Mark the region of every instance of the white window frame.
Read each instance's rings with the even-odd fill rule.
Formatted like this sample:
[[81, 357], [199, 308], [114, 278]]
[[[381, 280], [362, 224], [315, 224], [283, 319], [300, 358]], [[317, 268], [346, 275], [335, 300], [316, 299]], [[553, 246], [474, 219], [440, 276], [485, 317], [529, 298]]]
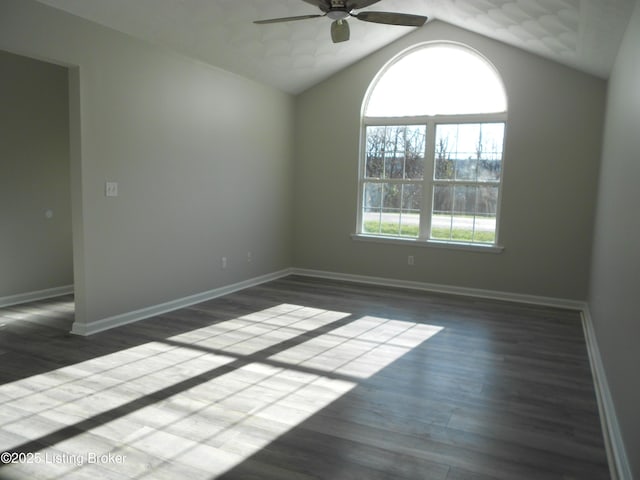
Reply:
[[[499, 181], [484, 182], [478, 181], [456, 181], [455, 185], [480, 185], [485, 184], [499, 187], [496, 211], [496, 218], [495, 239], [494, 243], [466, 242], [430, 239], [431, 231], [433, 193], [435, 185], [445, 185], [451, 181], [439, 181], [434, 178], [435, 156], [435, 136], [436, 126], [440, 124], [450, 124], [505, 123], [505, 139], [507, 124], [507, 112], [499, 113], [398, 117], [362, 117], [360, 147], [360, 157], [358, 173], [358, 190], [357, 223], [356, 232], [352, 237], [357, 240], [403, 244], [412, 243], [417, 245], [464, 249], [478, 251], [500, 252], [504, 249], [499, 243], [499, 232], [502, 191], [504, 171], [504, 144], [502, 150], [501, 169]], [[403, 126], [406, 125], [426, 125], [426, 134], [424, 162], [424, 173], [422, 181], [423, 191], [418, 238], [367, 233], [363, 231], [364, 183], [417, 183], [406, 179], [366, 179], [366, 131], [368, 126]]]
[[[453, 42], [443, 41], [441, 42], [430, 42], [409, 48], [386, 64], [378, 73], [373, 81], [365, 98], [360, 128], [360, 151], [358, 167], [358, 191], [356, 231], [352, 236], [354, 240], [396, 244], [460, 249], [485, 252], [500, 253], [505, 249], [499, 242], [500, 236], [501, 210], [505, 164], [505, 152], [504, 145], [506, 141], [508, 124], [507, 119], [507, 112], [446, 115], [398, 116], [384, 117], [372, 117], [364, 115], [372, 93], [380, 79], [393, 64], [408, 55], [422, 48], [454, 45], [477, 55], [494, 68], [484, 56], [471, 47]], [[504, 123], [505, 127], [503, 142], [500, 176], [498, 181], [485, 182], [479, 181], [455, 181], [456, 185], [476, 185], [489, 184], [498, 187], [495, 235], [493, 243], [477, 242], [465, 242], [450, 240], [430, 239], [431, 229], [434, 185], [453, 183], [449, 180], [439, 181], [435, 179], [435, 133], [437, 124], [463, 124], [465, 123]], [[423, 190], [418, 237], [411, 237], [368, 233], [363, 231], [364, 183], [416, 183], [409, 179], [374, 179], [366, 178], [366, 136], [367, 126], [402, 126], [426, 125], [426, 130], [424, 175], [422, 180]]]

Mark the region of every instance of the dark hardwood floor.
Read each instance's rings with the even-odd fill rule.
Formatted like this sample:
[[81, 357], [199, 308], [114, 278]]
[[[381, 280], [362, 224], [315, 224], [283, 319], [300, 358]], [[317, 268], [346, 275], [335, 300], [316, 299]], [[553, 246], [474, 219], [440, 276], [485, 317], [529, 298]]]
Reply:
[[533, 479], [584, 480], [610, 478], [580, 315], [572, 311], [292, 276], [87, 338], [67, 334], [72, 320], [72, 297], [0, 310], [0, 452], [8, 451], [14, 463], [0, 465], [0, 479], [291, 479], [396, 479], [501, 480]]

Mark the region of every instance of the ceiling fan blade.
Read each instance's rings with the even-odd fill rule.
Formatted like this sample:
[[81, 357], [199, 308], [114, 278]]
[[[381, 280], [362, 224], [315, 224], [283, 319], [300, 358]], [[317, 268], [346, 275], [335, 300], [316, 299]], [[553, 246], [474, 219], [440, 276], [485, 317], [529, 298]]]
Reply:
[[335, 20], [331, 25], [331, 36], [333, 43], [338, 43], [348, 41], [350, 37], [350, 31], [349, 26], [346, 20], [341, 19], [339, 20]]
[[419, 15], [408, 14], [387, 12], [361, 12], [357, 14], [351, 14], [351, 16], [363, 21], [383, 24], [405, 26], [416, 26], [414, 27], [422, 26], [427, 21], [428, 17]]
[[[346, 4], [346, 8], [350, 11], [355, 9], [356, 10], [360, 9], [365, 8], [379, 2], [381, 0], [347, 0]], [[308, 1], [310, 0], [306, 0], [304, 1]]]
[[267, 24], [284, 22], [302, 20], [314, 18], [324, 17], [326, 15], [320, 14], [314, 14], [310, 15], [298, 16], [278, 18], [263, 20], [254, 21], [253, 24]]

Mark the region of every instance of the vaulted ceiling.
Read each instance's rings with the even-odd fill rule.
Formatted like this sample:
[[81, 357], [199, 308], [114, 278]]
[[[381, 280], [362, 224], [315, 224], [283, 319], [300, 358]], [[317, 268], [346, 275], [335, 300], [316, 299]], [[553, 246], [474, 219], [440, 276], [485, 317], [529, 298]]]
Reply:
[[[106, 26], [294, 94], [302, 91], [413, 30], [409, 27], [390, 26], [350, 20], [351, 40], [344, 43], [332, 44], [329, 33], [330, 19], [324, 18], [256, 26], [252, 20], [321, 13], [316, 7], [301, 0], [37, 0], [43, 3]], [[411, 13], [425, 15], [501, 41], [604, 78], [609, 74], [630, 15], [636, 0], [382, 0], [364, 10]]]

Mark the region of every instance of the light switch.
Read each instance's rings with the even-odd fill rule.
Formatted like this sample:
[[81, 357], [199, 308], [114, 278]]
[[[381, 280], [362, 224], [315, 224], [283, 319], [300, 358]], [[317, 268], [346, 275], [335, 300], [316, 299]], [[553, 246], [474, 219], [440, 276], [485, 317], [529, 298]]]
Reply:
[[105, 187], [105, 196], [110, 197], [117, 197], [118, 195], [118, 183], [116, 182], [106, 182]]

